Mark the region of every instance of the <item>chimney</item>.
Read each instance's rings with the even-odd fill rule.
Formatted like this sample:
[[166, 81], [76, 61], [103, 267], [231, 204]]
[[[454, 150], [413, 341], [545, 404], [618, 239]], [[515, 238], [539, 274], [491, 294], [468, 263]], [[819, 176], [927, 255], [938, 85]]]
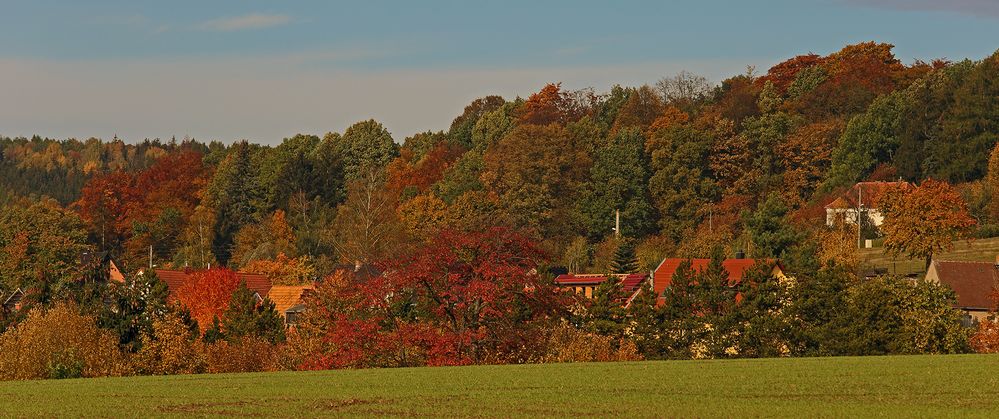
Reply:
[[733, 258], [737, 259], [742, 260], [740, 259], [745, 259], [745, 253], [743, 250], [739, 250], [735, 252], [735, 257]]

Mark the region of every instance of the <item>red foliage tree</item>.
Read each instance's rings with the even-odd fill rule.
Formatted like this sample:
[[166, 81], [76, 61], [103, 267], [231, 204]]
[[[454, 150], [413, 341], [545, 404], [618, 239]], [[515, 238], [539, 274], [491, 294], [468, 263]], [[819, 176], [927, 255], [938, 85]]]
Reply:
[[563, 91], [560, 83], [549, 83], [540, 91], [531, 95], [524, 103], [520, 110], [518, 119], [520, 124], [548, 125], [554, 123], [565, 124], [579, 119], [591, 111], [597, 99], [590, 90], [582, 90], [573, 92]]
[[214, 317], [221, 317], [223, 312], [227, 307], [235, 290], [239, 287], [241, 281], [235, 272], [226, 268], [214, 268], [207, 270], [194, 272], [186, 283], [177, 289], [176, 297], [179, 302], [190, 311], [192, 319], [196, 320], [203, 330], [211, 326]]
[[139, 190], [135, 186], [135, 178], [133, 174], [126, 172], [114, 172], [96, 176], [88, 181], [82, 190], [81, 196], [74, 206], [93, 234], [103, 247], [113, 247], [121, 245], [128, 236], [131, 226], [131, 215], [136, 211], [140, 195]]
[[387, 186], [400, 194], [410, 187], [414, 188], [416, 193], [421, 193], [437, 182], [441, 180], [445, 171], [466, 151], [463, 147], [447, 143], [439, 143], [424, 156], [417, 161], [413, 161], [412, 151], [404, 150], [401, 156], [395, 160], [389, 165]]
[[463, 234], [443, 232], [410, 255], [385, 266], [386, 275], [362, 282], [328, 279], [308, 302], [310, 308], [303, 333], [321, 334], [319, 349], [304, 358], [303, 367], [312, 369], [372, 366], [457, 365], [481, 362], [525, 361], [524, 348], [539, 335], [533, 325], [554, 314], [564, 303], [564, 294], [559, 293], [535, 271], [543, 253], [527, 238], [509, 230], [494, 228], [479, 233]]
[[780, 63], [770, 68], [765, 76], [759, 78], [755, 81], [758, 86], [762, 88], [767, 81], [771, 82], [780, 94], [784, 94], [797, 77], [799, 72], [805, 69], [822, 62], [822, 58], [815, 54], [810, 53], [805, 55], [800, 55]]

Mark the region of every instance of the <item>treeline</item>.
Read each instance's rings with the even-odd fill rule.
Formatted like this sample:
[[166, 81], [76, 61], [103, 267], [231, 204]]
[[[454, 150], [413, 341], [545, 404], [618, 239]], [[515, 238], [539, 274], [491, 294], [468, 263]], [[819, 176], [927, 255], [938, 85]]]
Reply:
[[[687, 72], [660, 80], [655, 86], [619, 87], [600, 95], [591, 90], [567, 91], [553, 83], [525, 100], [489, 96], [472, 102], [447, 131], [416, 134], [399, 145], [377, 121], [359, 122], [342, 133], [294, 136], [273, 147], [248, 144], [146, 141], [136, 145], [95, 140], [0, 139], [3, 200], [49, 196], [79, 215], [88, 234], [87, 243], [112, 252], [133, 269], [147, 263], [151, 245], [157, 266], [243, 266], [255, 260], [275, 260], [279, 254], [315, 268], [317, 278], [329, 273], [337, 263], [372, 262], [398, 253], [442, 226], [470, 230], [500, 225], [531, 233], [561, 265], [601, 270], [618, 244], [612, 241], [615, 210], [621, 210], [622, 235], [636, 241], [642, 269], [649, 269], [665, 255], [702, 256], [717, 244], [758, 257], [782, 257], [787, 248], [761, 242], [749, 214], [762, 210], [812, 231], [826, 202], [857, 180], [906, 180], [917, 182], [930, 178], [954, 183], [978, 223], [989, 231], [999, 212], [990, 209], [992, 183], [987, 178], [989, 153], [996, 142], [997, 55], [978, 61], [900, 64], [887, 44], [862, 43], [824, 57], [813, 54], [795, 57], [758, 76], [752, 69], [714, 86]], [[270, 237], [271, 230], [289, 233], [285, 238]], [[772, 196], [776, 202], [771, 208], [762, 206]], [[367, 231], [350, 231], [364, 224]]]
[[806, 260], [794, 279], [775, 274], [773, 264], [762, 261], [733, 284], [724, 268], [721, 249], [716, 249], [706, 267], [696, 271], [689, 260], [681, 263], [661, 297], [647, 284], [626, 308], [620, 303], [620, 284], [614, 280], [603, 283], [591, 300], [555, 288], [550, 276], [543, 275], [545, 254], [531, 238], [502, 227], [475, 233], [441, 232], [399, 259], [381, 265], [387, 273], [362, 279], [351, 269], [341, 269], [324, 279], [305, 300], [306, 309], [293, 327], [287, 330], [269, 298], [259, 301], [233, 271], [223, 268], [200, 271], [172, 297], [153, 271], [130, 276], [124, 283], [109, 281], [99, 264], [88, 265], [87, 276], [61, 290], [32, 291], [28, 307], [0, 337], [0, 377], [10, 379], [85, 377], [112, 375], [159, 374], [553, 362], [936, 353], [995, 351], [998, 333], [992, 323], [976, 332], [961, 323], [962, 312], [951, 307], [953, 292], [937, 284], [889, 276], [863, 280], [841, 266]]
[[[792, 277], [809, 278], [834, 267], [852, 278], [846, 296], [859, 286], [855, 230], [825, 227], [823, 207], [857, 180], [904, 180], [916, 183], [915, 193], [896, 197], [889, 223], [893, 252], [927, 259], [956, 237], [999, 231], [999, 153], [990, 154], [999, 139], [999, 53], [978, 61], [900, 63], [890, 45], [871, 42], [848, 46], [828, 56], [802, 55], [783, 62], [760, 74], [751, 68], [716, 85], [687, 71], [641, 87], [616, 86], [604, 94], [590, 89], [571, 91], [551, 83], [526, 99], [489, 96], [472, 101], [446, 131], [419, 133], [399, 142], [375, 120], [358, 122], [341, 133], [293, 136], [274, 146], [148, 140], [138, 144], [100, 140], [0, 139], [0, 289], [6, 294], [19, 287], [38, 298], [40, 308], [71, 299], [85, 277], [78, 260], [82, 251], [109, 251], [130, 276], [145, 266], [181, 268], [221, 267], [262, 273], [283, 284], [323, 283], [348, 266], [392, 267], [434, 247], [454, 247], [440, 237], [460, 238], [499, 227], [530, 243], [532, 268], [543, 275], [553, 271], [607, 272], [616, 253], [634, 253], [634, 270], [649, 271], [665, 257], [696, 257], [745, 251], [750, 258], [779, 258]], [[441, 343], [440, 352], [470, 362], [518, 362], [536, 359], [515, 351], [502, 356], [482, 345], [528, 341], [525, 318], [503, 318], [505, 340], [441, 307], [435, 309], [462, 338], [459, 350]], [[405, 325], [427, 316], [420, 310], [387, 316], [341, 303], [326, 318], [350, 315], [316, 329], [350, 331], [356, 316], [396, 327], [386, 339], [406, 342], [407, 329], [421, 346], [435, 340], [415, 331], [439, 333], [443, 323]], [[512, 299], [501, 311], [525, 309], [523, 316], [566, 320], [571, 330], [586, 334], [584, 323], [563, 313], [528, 310]], [[645, 357], [680, 357], [671, 345], [628, 338]], [[924, 221], [947, 219], [946, 232], [926, 241]], [[499, 280], [470, 266], [473, 290]], [[621, 333], [593, 333], [619, 350]], [[414, 283], [389, 286], [394, 295], [409, 295]], [[333, 357], [318, 366], [356, 365]], [[384, 354], [362, 365], [391, 365]], [[620, 210], [621, 236], [615, 235], [615, 212]], [[538, 328], [538, 336], [569, 336]], [[917, 212], [931, 210], [941, 217], [924, 217]], [[468, 263], [465, 253], [447, 256]], [[619, 324], [631, 334], [631, 320]], [[201, 324], [198, 339], [211, 327]], [[793, 343], [786, 353], [800, 354]]]

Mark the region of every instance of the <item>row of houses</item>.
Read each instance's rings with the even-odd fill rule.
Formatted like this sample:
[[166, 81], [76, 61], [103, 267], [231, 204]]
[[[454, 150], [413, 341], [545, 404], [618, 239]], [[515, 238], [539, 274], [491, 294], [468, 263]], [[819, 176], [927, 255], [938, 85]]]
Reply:
[[[253, 273], [237, 272], [237, 276], [241, 282], [245, 283], [247, 288], [254, 293], [254, 297], [260, 302], [267, 298], [274, 303], [276, 311], [282, 316], [287, 326], [294, 326], [299, 315], [305, 310], [304, 301], [307, 296], [314, 291], [315, 285], [273, 285], [271, 280], [267, 276]], [[193, 280], [194, 270], [177, 270], [155, 269], [156, 276], [168, 286], [168, 301], [177, 301], [177, 291], [187, 283]]]
[[[934, 260], [923, 279], [927, 281], [940, 284], [953, 290], [956, 296], [954, 307], [961, 310], [965, 315], [964, 322], [966, 326], [973, 326], [989, 318], [994, 302], [993, 298], [999, 296], [999, 256], [995, 262], [979, 262]], [[603, 282], [615, 277], [621, 282], [622, 294], [619, 299], [626, 308], [642, 291], [644, 285], [648, 283], [662, 301], [663, 292], [672, 282], [672, 278], [681, 263], [687, 259], [675, 258], [667, 258], [662, 261], [653, 272], [644, 273], [612, 275], [598, 274], [563, 274], [556, 277], [555, 281], [559, 287], [592, 299], [595, 291]], [[759, 262], [772, 266], [772, 275], [780, 281], [790, 280], [779, 261], [750, 259], [738, 257], [724, 260], [722, 264], [729, 276], [729, 282], [733, 285], [741, 281], [745, 273]], [[711, 259], [690, 259], [693, 270], [700, 272], [707, 268]]]
[[[595, 274], [563, 274], [556, 277], [555, 281], [560, 288], [572, 291], [587, 298], [592, 298], [596, 289], [604, 282], [611, 278], [615, 278], [621, 282], [622, 294], [619, 299], [627, 308], [642, 290], [644, 284], [649, 283], [656, 294], [662, 299], [663, 291], [670, 286], [674, 274], [682, 262], [689, 259], [677, 258], [666, 258], [650, 273], [619, 274], [615, 275]], [[745, 273], [758, 263], [766, 263], [772, 266], [772, 275], [782, 281], [788, 278], [779, 262], [774, 260], [765, 260], [747, 259], [740, 255], [735, 258], [724, 260], [722, 264], [729, 276], [728, 280], [733, 285], [741, 281]], [[692, 269], [698, 273], [709, 267], [710, 259], [696, 258], [690, 259]]]

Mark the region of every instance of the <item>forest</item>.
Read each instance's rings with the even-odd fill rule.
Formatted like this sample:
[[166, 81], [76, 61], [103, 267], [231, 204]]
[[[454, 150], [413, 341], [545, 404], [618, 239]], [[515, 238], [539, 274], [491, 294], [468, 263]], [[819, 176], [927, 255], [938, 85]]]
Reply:
[[[825, 56], [802, 54], [761, 72], [752, 67], [717, 84], [685, 71], [644, 86], [570, 90], [553, 81], [526, 98], [483, 97], [470, 102], [446, 130], [395, 138], [376, 120], [359, 121], [340, 133], [298, 134], [274, 146], [189, 139], [121, 141], [0, 137], [0, 292], [22, 289], [32, 310], [4, 314], [0, 353], [9, 354], [77, 335], [79, 349], [55, 352], [67, 360], [0, 357], [0, 370], [34, 371], [13, 378], [258, 370], [605, 360], [999, 351], [999, 331], [992, 325], [964, 328], [949, 289], [892, 276], [864, 280], [855, 227], [827, 227], [825, 206], [860, 181], [909, 181], [913, 191], [894, 197], [894, 225], [867, 233], [901, 256], [927, 259], [957, 239], [999, 236], [999, 107], [999, 52], [979, 60], [900, 62], [889, 43], [864, 42]], [[608, 281], [591, 301], [557, 291], [554, 274], [650, 272], [666, 257], [713, 259], [703, 273], [683, 266], [664, 296], [648, 292], [626, 310], [616, 302], [619, 284]], [[263, 273], [276, 284], [316, 284], [300, 327], [286, 331], [266, 302], [256, 305], [235, 271]], [[215, 302], [200, 305], [169, 302], [150, 267], [195, 270], [205, 289], [221, 289]], [[720, 262], [738, 252], [755, 259], [779, 261], [795, 284], [778, 283], [765, 269], [754, 270], [739, 286], [728, 284]], [[100, 270], [79, 260], [84, 251], [111, 255], [126, 273], [126, 285], [108, 284]], [[904, 228], [927, 221], [942, 232], [931, 239]], [[354, 273], [363, 265], [380, 274], [359, 280]]]

